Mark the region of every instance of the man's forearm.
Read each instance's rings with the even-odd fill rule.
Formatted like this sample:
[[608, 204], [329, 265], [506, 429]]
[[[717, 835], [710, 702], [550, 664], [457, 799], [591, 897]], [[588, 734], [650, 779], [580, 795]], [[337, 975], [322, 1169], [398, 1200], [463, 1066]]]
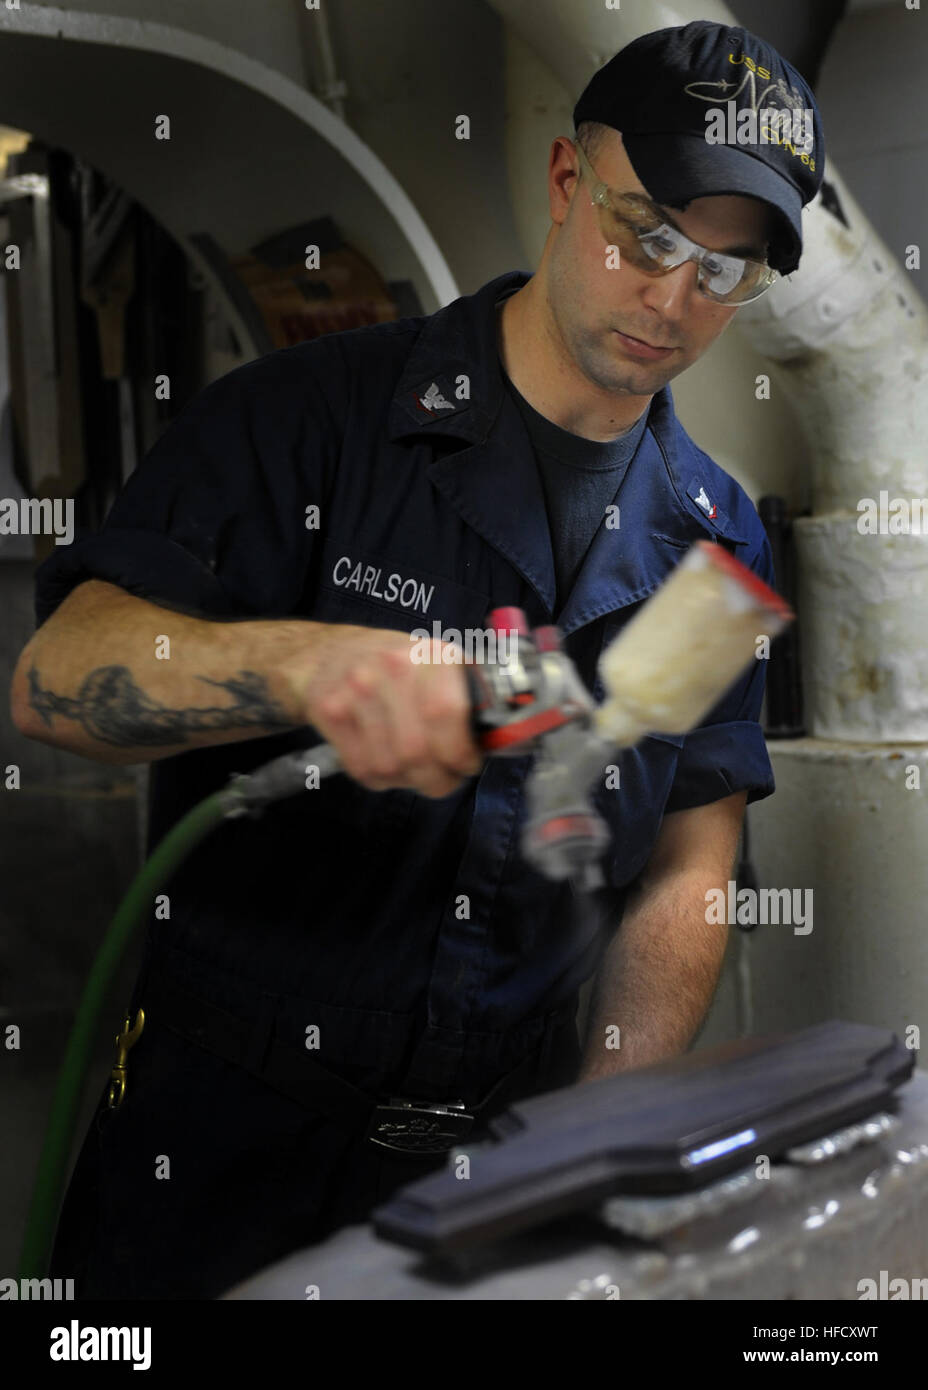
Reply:
[[646, 890], [634, 889], [617, 933], [604, 955], [594, 987], [583, 1059], [578, 1080], [586, 1081], [682, 1055], [695, 1036], [708, 1011], [718, 979], [726, 945], [727, 927], [706, 923], [706, 889], [712, 885], [706, 875], [693, 871], [667, 875]]
[[286, 681], [280, 677], [287, 655], [316, 636], [321, 625], [302, 620], [253, 620], [229, 623], [209, 621], [161, 607], [100, 581], [88, 581], [73, 592], [24, 649], [14, 674], [11, 702], [17, 727], [28, 736], [98, 760], [119, 763], [150, 761], [194, 748], [256, 737], [296, 726], [305, 721]]

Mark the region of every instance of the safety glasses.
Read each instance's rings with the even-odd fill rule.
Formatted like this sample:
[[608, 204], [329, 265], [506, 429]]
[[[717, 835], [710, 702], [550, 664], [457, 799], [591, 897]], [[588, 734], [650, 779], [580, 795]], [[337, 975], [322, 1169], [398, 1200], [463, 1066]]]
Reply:
[[591, 186], [591, 197], [606, 244], [615, 246], [633, 267], [649, 275], [663, 275], [691, 260], [698, 264], [697, 287], [700, 294], [715, 302], [731, 306], [739, 306], [758, 299], [779, 277], [779, 273], [763, 262], [724, 254], [701, 247], [683, 234], [649, 198], [639, 193], [619, 193], [609, 188], [597, 175], [580, 143], [576, 142], [581, 165]]

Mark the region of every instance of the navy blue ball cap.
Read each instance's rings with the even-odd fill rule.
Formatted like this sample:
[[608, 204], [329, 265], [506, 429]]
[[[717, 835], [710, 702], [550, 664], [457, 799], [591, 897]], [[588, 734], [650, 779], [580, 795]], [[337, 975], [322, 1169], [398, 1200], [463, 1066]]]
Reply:
[[666, 207], [683, 208], [698, 197], [731, 194], [756, 197], [769, 205], [775, 214], [768, 263], [786, 275], [797, 268], [802, 250], [801, 210], [817, 195], [823, 178], [825, 151], [820, 116], [812, 91], [800, 74], [767, 43], [741, 27], [699, 21], [646, 33], [629, 44], [593, 75], [574, 108], [574, 128], [590, 120], [620, 130], [629, 160], [652, 200]]

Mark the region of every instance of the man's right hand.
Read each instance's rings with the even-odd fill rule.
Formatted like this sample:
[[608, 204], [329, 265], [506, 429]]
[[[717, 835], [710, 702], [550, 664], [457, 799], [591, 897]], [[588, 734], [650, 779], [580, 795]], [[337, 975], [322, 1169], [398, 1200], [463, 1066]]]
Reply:
[[413, 662], [413, 646], [408, 633], [359, 626], [319, 624], [304, 657], [290, 657], [283, 672], [294, 694], [294, 703], [303, 702], [306, 722], [316, 728], [335, 748], [348, 775], [369, 789], [410, 788], [435, 799], [447, 796], [482, 768], [484, 758], [472, 734], [470, 697], [462, 664], [442, 662], [443, 643], [430, 638], [429, 661]]

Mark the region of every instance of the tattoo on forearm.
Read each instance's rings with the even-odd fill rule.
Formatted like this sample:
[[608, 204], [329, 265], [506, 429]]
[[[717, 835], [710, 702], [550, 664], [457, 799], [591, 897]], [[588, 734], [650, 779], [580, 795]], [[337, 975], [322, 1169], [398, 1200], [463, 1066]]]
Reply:
[[197, 680], [226, 691], [232, 698], [231, 704], [173, 709], [146, 695], [125, 666], [112, 665], [96, 668], [87, 675], [76, 697], [64, 696], [42, 686], [36, 666], [29, 671], [30, 702], [50, 727], [53, 713], [78, 721], [91, 737], [118, 746], [162, 746], [185, 742], [189, 734], [206, 729], [230, 729], [250, 725], [290, 728], [292, 724], [281, 707], [269, 694], [265, 677], [252, 671], [240, 671], [225, 681], [198, 676]]

